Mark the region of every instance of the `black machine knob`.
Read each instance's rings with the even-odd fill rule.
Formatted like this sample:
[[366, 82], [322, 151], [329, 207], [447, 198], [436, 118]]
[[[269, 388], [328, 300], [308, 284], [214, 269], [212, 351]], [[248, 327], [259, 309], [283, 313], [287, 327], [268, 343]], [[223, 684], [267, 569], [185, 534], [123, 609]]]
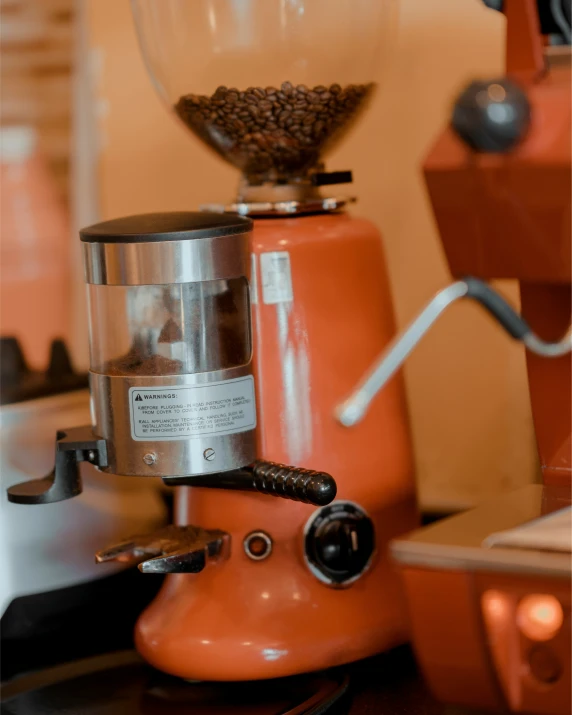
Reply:
[[478, 152], [503, 153], [511, 150], [525, 137], [530, 124], [531, 114], [529, 101], [524, 91], [516, 84], [510, 80], [504, 78], [491, 81], [474, 81], [461, 93], [455, 104], [452, 117], [452, 126], [456, 133], [469, 147]]
[[338, 502], [320, 510], [315, 516], [307, 530], [305, 542], [306, 557], [311, 570], [321, 580], [332, 585], [342, 585], [351, 583], [367, 569], [375, 549], [375, 538], [374, 525], [365, 512], [355, 505], [347, 502]]

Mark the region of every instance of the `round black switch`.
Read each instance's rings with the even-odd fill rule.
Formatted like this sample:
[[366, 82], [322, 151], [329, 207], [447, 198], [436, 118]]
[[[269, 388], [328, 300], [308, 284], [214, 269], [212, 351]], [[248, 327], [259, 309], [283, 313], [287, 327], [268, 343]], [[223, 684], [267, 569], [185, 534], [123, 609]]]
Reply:
[[472, 82], [461, 94], [455, 104], [452, 119], [452, 126], [459, 137], [472, 149], [479, 152], [502, 153], [510, 151], [523, 139], [529, 128], [531, 115], [530, 106], [525, 92], [512, 81], [503, 78], [498, 80]]
[[313, 573], [321, 580], [331, 585], [346, 585], [354, 581], [367, 569], [375, 548], [375, 536], [373, 523], [366, 513], [353, 503], [345, 502], [336, 502], [317, 512], [310, 522], [306, 531], [305, 548], [307, 561]]

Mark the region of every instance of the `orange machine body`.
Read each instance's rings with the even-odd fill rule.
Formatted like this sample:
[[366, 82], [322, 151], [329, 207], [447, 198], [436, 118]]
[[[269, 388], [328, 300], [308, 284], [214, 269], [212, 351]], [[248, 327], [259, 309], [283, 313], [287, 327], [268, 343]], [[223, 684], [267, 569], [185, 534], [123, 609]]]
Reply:
[[[568, 556], [514, 549], [503, 556], [486, 549], [481, 542], [491, 531], [513, 528], [546, 513], [547, 498], [561, 508], [570, 505], [571, 473], [571, 355], [550, 359], [527, 354], [529, 384], [535, 429], [545, 487], [536, 487], [535, 506], [518, 511], [522, 494], [508, 495], [506, 517], [494, 525], [476, 510], [450, 520], [458, 535], [418, 532], [410, 538], [417, 546], [398, 541], [393, 552], [419, 548], [411, 559], [400, 559], [408, 598], [415, 649], [429, 683], [436, 695], [447, 702], [518, 712], [566, 715], [570, 712], [570, 572]], [[569, 50], [553, 53], [546, 62], [535, 0], [504, 0], [507, 23], [507, 74], [525, 88], [531, 108], [531, 124], [527, 136], [512, 152], [504, 154], [479, 154], [471, 151], [449, 127], [440, 137], [425, 162], [426, 181], [451, 272], [456, 278], [469, 275], [487, 279], [516, 279], [520, 284], [523, 315], [537, 334], [548, 341], [562, 339], [570, 325], [571, 291], [571, 81]], [[557, 634], [546, 642], [535, 643], [526, 639], [517, 626], [516, 608], [527, 593], [556, 597], [563, 611], [565, 620]], [[544, 567], [548, 559], [558, 559], [565, 564], [558, 572]], [[471, 548], [459, 549], [466, 537], [473, 536]], [[537, 558], [536, 567], [525, 563]], [[485, 594], [496, 595], [489, 603]]]
[[[255, 372], [257, 386], [259, 451], [261, 457], [327, 471], [336, 477], [338, 488], [337, 502], [350, 501], [368, 514], [375, 526], [376, 549], [366, 572], [346, 587], [333, 587], [316, 578], [305, 559], [305, 527], [317, 508], [255, 494], [195, 488], [177, 488], [177, 522], [221, 529], [231, 534], [231, 552], [228, 558], [209, 565], [199, 575], [169, 575], [159, 596], [141, 617], [136, 630], [137, 647], [147, 661], [162, 670], [186, 678], [206, 680], [239, 680], [271, 678], [316, 670], [356, 660], [403, 642], [408, 635], [402, 592], [386, 550], [389, 540], [417, 525], [412, 454], [402, 381], [396, 377], [359, 428], [347, 430], [336, 423], [333, 409], [393, 336], [394, 323], [381, 239], [372, 223], [340, 213], [302, 217], [261, 219], [254, 222], [252, 288]], [[243, 547], [243, 539], [252, 531], [264, 531], [274, 541], [271, 555], [263, 561], [250, 560]]]
[[[460, 570], [442, 572], [429, 569], [404, 569], [403, 575], [408, 592], [416, 641], [416, 654], [434, 694], [441, 700], [491, 710], [505, 712], [507, 708], [515, 712], [566, 715], [570, 712], [571, 674], [568, 666], [571, 646], [570, 633], [570, 582], [565, 580], [554, 580], [548, 590], [544, 578], [485, 571], [473, 574]], [[563, 605], [565, 622], [549, 646], [526, 637], [518, 627], [518, 604], [530, 593], [554, 596]]]
[[[555, 61], [550, 70], [539, 74], [532, 60], [527, 73], [517, 60], [528, 44], [523, 37], [519, 45], [512, 36], [517, 29], [523, 34], [522, 25], [511, 22], [513, 16], [522, 21], [523, 14], [529, 18], [527, 40], [543, 51], [535, 6], [530, 17], [523, 12], [523, 7], [536, 3], [508, 0], [506, 4], [509, 54], [507, 61], [508, 74], [525, 87], [531, 107], [532, 122], [527, 136], [515, 150], [507, 154], [474, 154], [449, 127], [437, 141], [425, 163], [426, 181], [451, 272], [456, 277], [471, 275], [487, 279], [515, 279], [520, 281], [523, 314], [537, 333], [546, 340], [557, 340], [565, 334], [570, 324], [571, 290], [571, 199], [572, 195], [571, 158], [571, 119], [572, 81], [569, 56]], [[549, 360], [527, 355], [530, 388], [534, 422], [545, 483], [570, 484], [572, 471], [571, 444], [571, 355]], [[539, 53], [529, 52], [530, 59]]]

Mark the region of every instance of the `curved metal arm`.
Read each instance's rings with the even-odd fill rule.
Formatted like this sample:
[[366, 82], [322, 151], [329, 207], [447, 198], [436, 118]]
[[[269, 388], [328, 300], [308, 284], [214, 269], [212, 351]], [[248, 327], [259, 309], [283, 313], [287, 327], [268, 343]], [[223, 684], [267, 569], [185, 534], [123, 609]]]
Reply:
[[497, 293], [486, 282], [473, 278], [468, 278], [452, 284], [441, 291], [434, 297], [402, 335], [393, 340], [375, 365], [364, 377], [355, 390], [336, 410], [336, 417], [343, 426], [349, 427], [353, 426], [363, 419], [373, 399], [402, 365], [404, 361], [444, 311], [448, 307], [461, 298], [471, 298], [479, 302], [504, 329], [512, 337], [523, 342], [527, 349], [536, 354], [547, 358], [562, 356], [572, 351], [572, 337], [569, 332], [561, 341], [552, 343], [544, 341], [534, 333], [523, 318]]

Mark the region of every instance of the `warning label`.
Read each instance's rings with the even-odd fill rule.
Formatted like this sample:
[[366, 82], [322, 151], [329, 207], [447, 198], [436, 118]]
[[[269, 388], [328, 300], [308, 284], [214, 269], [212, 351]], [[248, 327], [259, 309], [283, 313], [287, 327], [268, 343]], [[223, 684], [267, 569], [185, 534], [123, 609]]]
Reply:
[[256, 427], [256, 414], [253, 376], [248, 376], [235, 379], [199, 385], [171, 386], [164, 389], [141, 387], [133, 387], [129, 389], [129, 399], [131, 430], [131, 437], [137, 441], [178, 440], [211, 435], [223, 435], [247, 431]]

